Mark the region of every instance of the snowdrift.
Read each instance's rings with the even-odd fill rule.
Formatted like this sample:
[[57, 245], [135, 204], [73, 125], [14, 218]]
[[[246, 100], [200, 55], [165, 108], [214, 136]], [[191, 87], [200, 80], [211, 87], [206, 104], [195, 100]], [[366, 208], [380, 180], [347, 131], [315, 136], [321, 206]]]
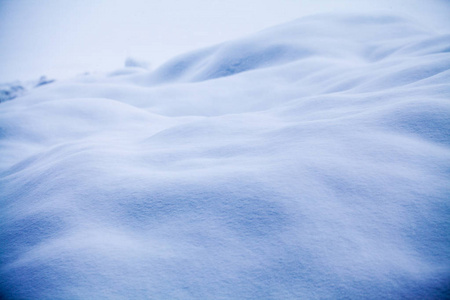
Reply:
[[450, 35], [433, 32], [414, 22], [393, 16], [328, 15], [305, 18], [257, 33], [253, 36], [179, 56], [153, 71], [133, 66], [104, 75], [89, 75], [46, 85], [0, 105], [0, 286], [3, 296], [10, 299], [431, 299], [448, 297], [450, 274], [449, 178], [450, 154]]

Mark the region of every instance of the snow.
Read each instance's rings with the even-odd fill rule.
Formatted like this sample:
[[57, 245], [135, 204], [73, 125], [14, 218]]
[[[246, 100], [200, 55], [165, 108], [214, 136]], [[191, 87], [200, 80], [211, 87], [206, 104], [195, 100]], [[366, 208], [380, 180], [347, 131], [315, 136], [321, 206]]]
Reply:
[[36, 88], [17, 98], [0, 104], [0, 241], [0, 288], [5, 297], [15, 299], [364, 299], [443, 298], [448, 296], [450, 272], [449, 170], [450, 164], [450, 35], [424, 30], [424, 26], [398, 16], [372, 15], [327, 15], [304, 18], [260, 32], [248, 37], [178, 56], [156, 70], [148, 70], [141, 61], [128, 60], [124, 69], [102, 75], [85, 75]]

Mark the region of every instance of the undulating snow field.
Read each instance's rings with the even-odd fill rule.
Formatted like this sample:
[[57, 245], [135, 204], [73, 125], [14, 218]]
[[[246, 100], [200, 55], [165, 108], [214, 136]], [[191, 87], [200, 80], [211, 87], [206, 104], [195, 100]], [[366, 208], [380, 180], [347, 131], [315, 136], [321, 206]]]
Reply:
[[0, 289], [6, 299], [442, 299], [449, 297], [450, 263], [450, 35], [427, 30], [424, 26], [396, 16], [374, 15], [327, 15], [304, 18], [240, 39], [179, 56], [152, 72], [135, 65], [104, 75], [86, 75], [28, 90], [24, 95], [0, 104]]

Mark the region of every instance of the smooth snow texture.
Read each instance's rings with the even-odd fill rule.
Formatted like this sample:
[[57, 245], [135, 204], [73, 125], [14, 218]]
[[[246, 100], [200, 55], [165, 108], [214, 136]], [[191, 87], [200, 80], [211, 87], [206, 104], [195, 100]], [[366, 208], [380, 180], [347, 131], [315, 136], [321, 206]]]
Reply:
[[175, 58], [153, 72], [134, 66], [102, 76], [85, 75], [70, 81], [52, 83], [13, 100], [0, 104], [0, 157], [1, 291], [11, 299], [364, 299], [436, 298], [448, 296], [450, 275], [449, 180], [450, 154], [450, 36], [424, 31], [420, 25], [394, 16], [326, 16], [306, 18], [257, 33], [246, 39], [228, 42]]

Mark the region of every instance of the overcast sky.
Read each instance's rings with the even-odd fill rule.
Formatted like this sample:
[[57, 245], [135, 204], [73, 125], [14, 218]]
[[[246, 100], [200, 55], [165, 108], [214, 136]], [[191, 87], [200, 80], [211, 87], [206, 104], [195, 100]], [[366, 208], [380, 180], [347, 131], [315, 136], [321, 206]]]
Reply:
[[259, 30], [307, 15], [328, 12], [369, 12], [379, 11], [399, 13], [415, 18], [432, 28], [442, 31], [450, 31], [450, 1], [445, 0], [219, 0], [44, 0], [0, 0], [0, 82], [35, 79], [44, 74], [53, 78], [67, 78], [84, 72], [109, 71], [122, 67], [126, 58], [131, 57], [147, 61], [154, 67], [178, 54], [213, 44], [247, 35]]

